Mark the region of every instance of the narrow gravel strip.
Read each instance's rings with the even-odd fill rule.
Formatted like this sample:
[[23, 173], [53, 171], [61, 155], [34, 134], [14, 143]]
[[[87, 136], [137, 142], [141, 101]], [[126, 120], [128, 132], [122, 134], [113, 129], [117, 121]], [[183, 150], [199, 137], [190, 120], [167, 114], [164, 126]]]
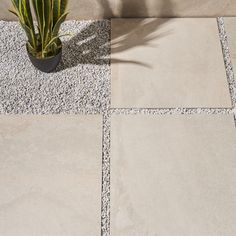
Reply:
[[110, 234], [110, 147], [111, 141], [110, 137], [111, 129], [111, 123], [110, 119], [111, 115], [109, 111], [105, 112], [104, 111], [103, 118], [103, 147], [102, 159], [103, 163], [102, 168], [102, 203], [101, 220], [102, 236], [109, 236]]
[[236, 86], [235, 79], [232, 62], [231, 59], [230, 52], [228, 44], [228, 40], [227, 33], [225, 29], [225, 26], [223, 17], [218, 17], [217, 19], [219, 31], [220, 39], [222, 47], [222, 51], [223, 53], [226, 71], [227, 79], [228, 81], [231, 98], [233, 109], [235, 120], [236, 123]]
[[215, 114], [232, 114], [233, 112], [233, 110], [229, 108], [122, 108], [112, 108], [111, 111], [112, 114], [121, 115], [134, 115], [138, 114], [155, 115], [183, 115], [202, 114], [210, 114], [208, 115]]

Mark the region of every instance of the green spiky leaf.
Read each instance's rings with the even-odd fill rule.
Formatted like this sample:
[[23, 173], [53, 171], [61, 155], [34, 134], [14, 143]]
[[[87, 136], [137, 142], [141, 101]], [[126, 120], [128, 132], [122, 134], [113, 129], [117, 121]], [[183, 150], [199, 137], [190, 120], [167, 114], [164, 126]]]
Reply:
[[68, 12], [67, 12], [63, 14], [58, 20], [53, 28], [52, 36], [55, 37], [58, 35], [60, 28], [61, 25], [65, 20], [68, 14]]
[[[20, 23], [26, 34], [28, 38], [27, 48], [31, 54], [40, 57], [45, 57], [55, 55], [58, 51], [61, 46], [58, 40], [60, 36], [59, 35], [60, 26], [65, 20], [68, 13], [64, 11], [66, 11], [68, 0], [11, 0], [13, 7], [13, 9], [9, 11], [18, 17]], [[31, 10], [30, 1], [31, 1], [36, 18], [37, 22], [36, 31], [34, 24]]]

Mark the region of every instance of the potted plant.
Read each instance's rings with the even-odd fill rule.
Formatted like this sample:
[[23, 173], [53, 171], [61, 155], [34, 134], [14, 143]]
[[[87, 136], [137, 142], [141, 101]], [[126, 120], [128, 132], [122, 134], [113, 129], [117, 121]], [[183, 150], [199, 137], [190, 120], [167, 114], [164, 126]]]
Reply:
[[[44, 72], [50, 72], [54, 70], [59, 63], [61, 58], [62, 52], [62, 41], [61, 43], [59, 32], [61, 24], [64, 22], [68, 13], [66, 10], [68, 0], [11, 0], [13, 5], [13, 10], [8, 10], [17, 16], [21, 25], [25, 32], [28, 39], [26, 46], [27, 52], [30, 59], [33, 65], [40, 70]], [[33, 8], [36, 21], [36, 26], [34, 23], [32, 14], [31, 9], [31, 3]]]

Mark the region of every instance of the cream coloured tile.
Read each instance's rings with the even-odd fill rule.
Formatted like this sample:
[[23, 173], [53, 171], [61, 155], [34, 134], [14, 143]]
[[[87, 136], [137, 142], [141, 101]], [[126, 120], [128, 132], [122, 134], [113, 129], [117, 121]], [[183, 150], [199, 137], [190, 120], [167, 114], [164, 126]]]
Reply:
[[63, 236], [86, 235], [91, 236], [100, 235], [101, 181], [101, 116], [79, 116], [0, 116], [0, 123], [0, 197], [0, 235], [9, 236], [57, 236]]
[[121, 108], [136, 107], [169, 107], [231, 107], [231, 103], [221, 47], [218, 32], [216, 19], [210, 18], [206, 19], [161, 19], [154, 18], [150, 19], [112, 19], [112, 61], [111, 65], [112, 75], [112, 106]]
[[70, 11], [70, 13], [67, 18], [73, 20], [78, 19], [89, 19], [87, 20], [96, 19], [101, 19], [113, 17], [115, 12], [117, 11], [116, 1], [112, 0], [95, 0], [97, 1], [91, 0], [70, 0], [68, 3], [68, 7]]
[[149, 0], [142, 1], [132, 0], [114, 0], [118, 2], [117, 9], [119, 9], [119, 17], [207, 17], [230, 16], [235, 16], [236, 12], [236, 2], [233, 0], [223, 0], [225, 1], [219, 0], [188, 0], [182, 1], [184, 0]]
[[132, 116], [121, 116], [112, 117], [111, 164], [111, 236], [154, 236], [158, 235], [167, 236], [183, 236], [236, 235], [236, 227], [235, 223], [236, 213], [236, 132], [233, 117], [228, 115], [184, 115], [146, 116], [142, 115]]
[[227, 33], [229, 46], [231, 58], [233, 64], [234, 70], [235, 72], [236, 70], [236, 17], [226, 17], [224, 18], [226, 33]]
[[[236, 16], [236, 4], [235, 0], [196, 0], [184, 0], [147, 0], [143, 1], [131, 0], [95, 0], [97, 1], [89, 0], [70, 0], [68, 3], [68, 9], [70, 13], [68, 16], [69, 19], [91, 19], [115, 17], [216, 17], [221, 15], [226, 16]], [[11, 1], [7, 0], [0, 0], [0, 7], [1, 10], [0, 15], [0, 19], [14, 20], [16, 19], [13, 14], [9, 14], [8, 9], [11, 5]]]

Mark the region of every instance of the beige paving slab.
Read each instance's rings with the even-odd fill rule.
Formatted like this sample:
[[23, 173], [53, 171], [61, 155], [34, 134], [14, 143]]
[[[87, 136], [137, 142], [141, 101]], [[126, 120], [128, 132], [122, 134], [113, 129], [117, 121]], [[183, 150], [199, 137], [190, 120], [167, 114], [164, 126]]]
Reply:
[[111, 236], [154, 236], [158, 235], [165, 236], [210, 236], [223, 235], [231, 236], [236, 235], [236, 158], [236, 131], [232, 115], [222, 115], [158, 116], [149, 116], [140, 115], [136, 116], [113, 116], [112, 120], [111, 161]]
[[9, 236], [62, 236], [87, 235], [91, 236], [100, 235], [101, 183], [101, 116], [0, 116], [0, 123], [0, 224], [0, 235]]
[[112, 19], [112, 62], [111, 66], [112, 70], [112, 106], [121, 108], [136, 107], [197, 107], [231, 107], [231, 103], [221, 47], [219, 37], [216, 19], [212, 18], [192, 19], [161, 19], [154, 18], [150, 19]]
[[226, 32], [228, 37], [228, 41], [230, 50], [231, 59], [233, 64], [234, 70], [235, 72], [236, 70], [236, 17], [225, 17], [224, 19]]
[[143, 1], [131, 0], [114, 0], [118, 2], [117, 8], [119, 9], [119, 16], [122, 17], [213, 17], [224, 16], [226, 15], [231, 16], [235, 16], [236, 12], [236, 2], [233, 0], [172, 0], [147, 0]]
[[[68, 3], [68, 8], [70, 13], [68, 16], [69, 19], [93, 19], [115, 17], [206, 17], [231, 16], [236, 16], [236, 1], [234, 0], [163, 0], [147, 0], [143, 1], [133, 0], [69, 0]], [[13, 14], [9, 14], [8, 10], [11, 6], [11, 1], [7, 0], [0, 0], [0, 19], [16, 20]]]

